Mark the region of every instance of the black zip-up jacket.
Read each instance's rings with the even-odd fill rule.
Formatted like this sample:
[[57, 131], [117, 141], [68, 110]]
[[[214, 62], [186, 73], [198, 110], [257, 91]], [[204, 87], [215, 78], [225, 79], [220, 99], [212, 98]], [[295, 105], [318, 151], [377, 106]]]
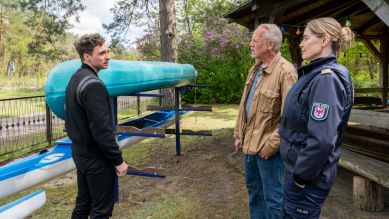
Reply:
[[[65, 125], [67, 133], [72, 142], [72, 154], [75, 162], [90, 158], [106, 158], [115, 166], [120, 165], [123, 161], [121, 153], [115, 139], [113, 127], [112, 108], [108, 92], [103, 82], [98, 77], [97, 73], [89, 66], [83, 63], [81, 67], [71, 78], [66, 89], [65, 112]], [[86, 80], [87, 76], [90, 80]]]

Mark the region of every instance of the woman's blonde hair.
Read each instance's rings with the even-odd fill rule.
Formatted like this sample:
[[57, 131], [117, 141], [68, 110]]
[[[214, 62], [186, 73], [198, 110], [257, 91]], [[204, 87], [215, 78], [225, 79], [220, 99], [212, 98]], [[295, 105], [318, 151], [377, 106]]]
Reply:
[[336, 20], [334, 18], [328, 17], [321, 17], [323, 18], [318, 18], [310, 21], [306, 26], [312, 33], [321, 38], [324, 34], [328, 34], [330, 38], [331, 46], [333, 52], [343, 51], [349, 46], [351, 42], [354, 38], [354, 34], [349, 27], [342, 27], [340, 23]]

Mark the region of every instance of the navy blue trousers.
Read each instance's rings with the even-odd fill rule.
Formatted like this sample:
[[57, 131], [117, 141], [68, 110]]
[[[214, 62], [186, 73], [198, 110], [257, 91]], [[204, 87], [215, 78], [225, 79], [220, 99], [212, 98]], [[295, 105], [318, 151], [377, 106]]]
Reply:
[[320, 215], [322, 206], [329, 193], [330, 189], [326, 190], [318, 187], [315, 185], [306, 185], [305, 188], [301, 188], [295, 184], [293, 178], [293, 174], [285, 170], [284, 196], [283, 209], [282, 219], [318, 219]]

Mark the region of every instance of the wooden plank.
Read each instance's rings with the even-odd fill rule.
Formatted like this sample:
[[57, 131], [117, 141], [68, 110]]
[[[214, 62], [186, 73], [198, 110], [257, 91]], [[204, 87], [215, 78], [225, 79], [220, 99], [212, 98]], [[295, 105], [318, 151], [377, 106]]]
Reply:
[[389, 189], [389, 164], [384, 162], [379, 161], [353, 152], [343, 149], [338, 165], [343, 168], [350, 171], [362, 176], [375, 182]]
[[382, 21], [388, 26], [389, 26], [389, 7], [388, 3], [385, 2], [387, 1], [381, 0], [362, 0]]
[[212, 106], [208, 105], [199, 105], [191, 104], [187, 104], [182, 106], [182, 110], [195, 111], [203, 111], [212, 112]]
[[356, 32], [361, 35], [362, 35], [364, 31], [369, 29], [370, 28], [374, 25], [380, 22], [380, 18], [376, 16], [373, 17], [373, 18], [367, 21], [362, 25], [359, 27], [353, 30]]
[[[182, 129], [180, 135], [186, 135], [203, 136], [212, 136], [212, 131], [206, 130], [200, 130], [196, 131], [184, 129]], [[166, 129], [166, 134], [176, 134], [176, 130], [174, 129]]]
[[174, 106], [161, 106], [153, 105], [149, 105], [145, 108], [149, 111], [153, 111], [166, 110], [175, 110]]
[[148, 167], [144, 167], [142, 168], [130, 165], [128, 165], [128, 171], [135, 172], [153, 173], [156, 174], [154, 173], [162, 174], [162, 172], [164, 169], [164, 168]]
[[[388, 97], [388, 81], [389, 71], [388, 67], [389, 63], [389, 51], [388, 53], [389, 45], [389, 35], [388, 33], [384, 33], [384, 37], [385, 36], [380, 42], [380, 46], [382, 61], [382, 88], [383, 86], [382, 93], [382, 104], [386, 109], [388, 105], [388, 103], [387, 105]], [[388, 14], [389, 12], [389, 7], [388, 9]]]
[[[212, 112], [212, 106], [208, 105], [198, 105], [186, 104], [188, 105], [183, 105], [180, 110], [183, 111], [201, 111]], [[161, 106], [149, 105], [145, 108], [147, 108], [147, 110], [157, 110], [155, 111], [162, 110], [174, 110], [176, 109], [172, 106]]]
[[355, 88], [354, 91], [356, 93], [368, 93], [377, 92], [382, 93], [383, 88]]

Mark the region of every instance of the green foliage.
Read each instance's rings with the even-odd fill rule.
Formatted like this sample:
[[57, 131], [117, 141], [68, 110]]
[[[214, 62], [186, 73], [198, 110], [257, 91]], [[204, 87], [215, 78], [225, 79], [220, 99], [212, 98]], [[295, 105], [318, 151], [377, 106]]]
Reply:
[[[379, 62], [375, 59], [371, 53], [362, 42], [354, 41], [349, 49], [345, 52], [340, 54], [338, 59], [339, 63], [343, 64], [350, 72], [355, 88], [363, 88], [380, 87], [378, 77], [379, 66]], [[375, 41], [375, 46], [379, 49], [379, 43]]]
[[159, 61], [160, 59], [160, 33], [158, 24], [159, 20], [154, 20], [154, 22], [150, 23], [146, 31], [146, 34], [142, 37], [136, 40], [135, 42], [137, 50], [140, 54], [139, 55], [139, 59], [142, 60], [155, 61]]
[[55, 46], [55, 42], [63, 41], [65, 37], [65, 30], [70, 27], [68, 19], [72, 16], [77, 14], [77, 12], [83, 10], [85, 7], [81, 4], [81, 0], [26, 0], [20, 2], [21, 11], [26, 14], [25, 24], [30, 27], [33, 40], [28, 45], [29, 53], [35, 55], [51, 59], [59, 59], [63, 53], [61, 49]]
[[[20, 86], [31, 87], [42, 87], [46, 77], [52, 67], [60, 61], [77, 57], [73, 47], [74, 36], [66, 33], [66, 29], [69, 28], [68, 18], [74, 15], [83, 8], [79, 0], [74, 1], [72, 0], [50, 1], [36, 0], [37, 1], [27, 0], [23, 1], [19, 0], [14, 1], [8, 0], [1, 1], [1, 14], [3, 35], [0, 47], [0, 57], [2, 61], [0, 64], [0, 77], [7, 76], [7, 80], [1, 80], [0, 85], [10, 87]], [[14, 70], [9, 69], [7, 64], [11, 59], [14, 63]]]
[[112, 38], [115, 40], [123, 41], [123, 40], [130, 30], [131, 25], [143, 26], [147, 23], [146, 21], [154, 20], [157, 15], [158, 11], [158, 0], [120, 0], [115, 3], [114, 8], [110, 9], [114, 16], [113, 18], [113, 22], [109, 24], [104, 24], [103, 27], [108, 31], [106, 32], [112, 33]]
[[217, 18], [212, 19], [208, 19], [203, 26], [202, 31], [198, 36], [188, 35], [181, 38], [179, 45], [179, 62], [184, 63], [191, 63], [199, 72], [197, 83], [211, 85], [210, 89], [199, 89], [190, 91], [186, 93], [183, 99], [188, 102], [213, 103], [236, 103], [240, 100], [243, 87], [249, 67], [253, 64], [253, 60], [249, 55], [249, 45], [250, 35], [246, 30], [234, 24], [228, 24], [225, 19]]
[[183, 0], [179, 1], [176, 1], [177, 9], [177, 31], [180, 35], [189, 34], [195, 34], [200, 32], [203, 26], [205, 21], [210, 18], [219, 18], [223, 17], [223, 14], [232, 9], [238, 5], [242, 4], [246, 0]]

